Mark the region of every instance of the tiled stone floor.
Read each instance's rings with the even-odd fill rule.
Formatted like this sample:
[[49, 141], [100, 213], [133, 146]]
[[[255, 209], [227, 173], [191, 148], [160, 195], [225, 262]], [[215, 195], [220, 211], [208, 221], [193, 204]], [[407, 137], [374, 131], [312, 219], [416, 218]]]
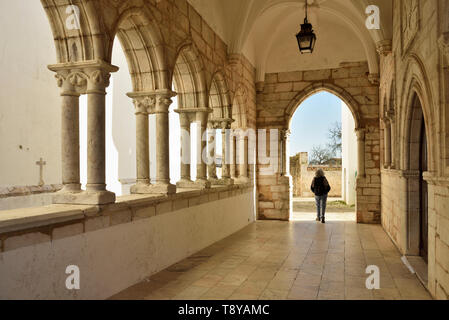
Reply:
[[[296, 210], [290, 222], [268, 221], [258, 221], [225, 239], [135, 285], [112, 297], [112, 299], [187, 299], [191, 300], [206, 299], [220, 300], [227, 299], [239, 300], [272, 299], [350, 299], [430, 299], [429, 294], [414, 274], [410, 273], [401, 260], [401, 255], [380, 225], [363, 225], [354, 223], [354, 212], [329, 208], [326, 225], [314, 221], [315, 214], [306, 210]], [[367, 265], [377, 265], [380, 269], [380, 290], [368, 290], [365, 286]]]

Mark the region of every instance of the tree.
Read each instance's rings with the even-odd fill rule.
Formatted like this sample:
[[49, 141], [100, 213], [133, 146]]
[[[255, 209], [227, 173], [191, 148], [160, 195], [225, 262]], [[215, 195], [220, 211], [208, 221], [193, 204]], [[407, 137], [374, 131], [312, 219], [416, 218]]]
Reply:
[[336, 122], [329, 128], [328, 133], [328, 135], [329, 141], [327, 145], [328, 148], [332, 154], [333, 157], [336, 157], [338, 153], [342, 152], [342, 127], [340, 122]]
[[324, 147], [320, 145], [315, 145], [317, 146], [313, 146], [311, 151], [310, 158], [310, 164], [315, 165], [322, 165], [332, 158], [332, 154], [330, 149], [329, 151], [329, 148]]

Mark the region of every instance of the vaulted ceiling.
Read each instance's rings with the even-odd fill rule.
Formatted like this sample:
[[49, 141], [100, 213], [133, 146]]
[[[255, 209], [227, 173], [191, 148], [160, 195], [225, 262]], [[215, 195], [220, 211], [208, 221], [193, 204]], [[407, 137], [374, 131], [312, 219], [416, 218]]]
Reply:
[[[256, 67], [258, 80], [263, 80], [266, 72], [279, 72], [337, 67], [341, 62], [368, 61], [370, 72], [374, 74], [378, 73], [378, 59], [376, 51], [376, 42], [392, 38], [392, 0], [307, 0], [309, 5], [309, 20], [313, 25], [318, 38], [315, 51], [312, 55], [299, 55], [295, 36], [304, 20], [304, 10], [305, 0], [188, 0], [203, 17], [228, 45], [230, 53], [243, 53]], [[365, 9], [370, 5], [377, 5], [380, 10], [381, 25], [379, 30], [370, 30], [366, 28], [365, 22], [368, 16]]]

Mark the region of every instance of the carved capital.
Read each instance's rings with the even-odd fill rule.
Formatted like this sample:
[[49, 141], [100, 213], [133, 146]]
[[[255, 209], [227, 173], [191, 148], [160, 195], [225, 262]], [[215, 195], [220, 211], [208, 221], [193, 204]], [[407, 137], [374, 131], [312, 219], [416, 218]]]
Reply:
[[373, 85], [378, 86], [380, 85], [380, 78], [379, 74], [369, 74], [368, 77], [369, 82]]
[[445, 33], [439, 37], [438, 42], [440, 49], [447, 60], [449, 60], [449, 32], [447, 32]]
[[390, 40], [381, 40], [383, 41], [379, 41], [376, 45], [376, 49], [380, 56], [386, 56], [392, 52], [392, 41]]
[[47, 66], [50, 70], [56, 72], [57, 85], [62, 88], [63, 93], [69, 93], [82, 94], [90, 92], [95, 92], [104, 93], [107, 86], [109, 85], [110, 73], [118, 71], [118, 67], [112, 65], [101, 60], [92, 60], [88, 61], [64, 63]]
[[169, 108], [172, 103], [172, 102], [171, 98], [177, 95], [173, 92], [169, 90], [158, 90], [155, 92], [156, 104], [154, 113], [168, 113]]

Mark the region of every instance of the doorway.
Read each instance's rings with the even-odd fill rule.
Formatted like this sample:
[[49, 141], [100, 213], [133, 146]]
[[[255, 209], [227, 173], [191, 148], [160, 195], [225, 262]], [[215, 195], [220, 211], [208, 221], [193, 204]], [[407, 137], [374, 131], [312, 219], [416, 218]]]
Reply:
[[428, 254], [428, 189], [427, 182], [424, 180], [423, 175], [428, 169], [427, 139], [426, 133], [426, 129], [424, 119], [422, 119], [421, 123], [420, 146], [419, 171], [419, 191], [420, 197], [419, 216], [420, 228], [419, 233], [420, 237], [419, 244], [419, 253], [422, 258], [427, 262]]

